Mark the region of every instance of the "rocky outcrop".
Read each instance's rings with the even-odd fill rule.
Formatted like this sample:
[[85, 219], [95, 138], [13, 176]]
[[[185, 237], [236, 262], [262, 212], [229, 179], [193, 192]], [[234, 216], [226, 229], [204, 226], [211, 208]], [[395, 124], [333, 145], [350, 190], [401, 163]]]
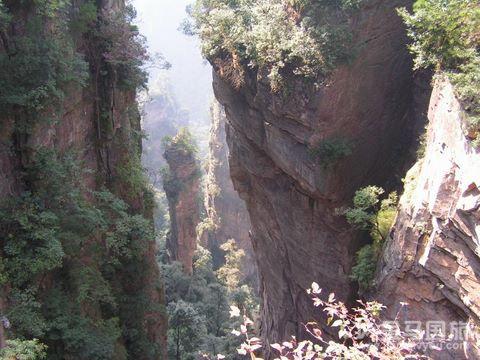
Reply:
[[179, 261], [183, 266], [184, 271], [188, 274], [192, 274], [193, 270], [193, 257], [197, 244], [197, 237], [196, 228], [200, 221], [200, 211], [201, 201], [199, 189], [200, 189], [200, 170], [196, 160], [194, 151], [188, 147], [190, 144], [190, 137], [181, 132], [166, 146], [164, 155], [169, 167], [169, 172], [164, 175], [163, 182], [164, 189], [168, 200], [170, 217], [170, 231], [167, 237], [167, 248], [171, 261]]
[[[48, 93], [52, 87], [61, 86], [54, 81], [68, 81], [81, 68], [80, 63], [60, 80], [55, 79], [56, 72], [63, 71], [62, 66], [41, 69], [43, 75], [37, 80], [35, 49], [20, 50], [10, 57], [15, 61], [24, 50], [30, 58], [30, 79], [19, 78], [26, 70], [19, 70], [17, 81], [28, 84], [25, 91], [38, 82], [48, 78], [48, 86], [38, 87], [40, 103], [44, 94], [61, 99], [59, 107], [46, 106], [32, 115], [22, 108], [22, 103], [0, 114], [1, 131], [0, 138], [0, 206], [2, 210], [9, 206], [9, 201], [35, 195], [41, 190], [41, 179], [30, 179], [25, 173], [32, 165], [36, 156], [43, 151], [48, 150], [50, 164], [70, 153], [77, 167], [76, 178], [67, 180], [79, 184], [75, 191], [83, 192], [78, 204], [64, 204], [64, 209], [49, 209], [49, 202], [36, 204], [44, 213], [56, 216], [55, 212], [70, 211], [78, 215], [79, 209], [87, 209], [97, 214], [92, 218], [86, 213], [47, 231], [53, 233], [74, 228], [80, 233], [89, 231], [85, 239], [70, 229], [66, 238], [60, 238], [65, 254], [56, 268], [41, 273], [44, 265], [31, 274], [31, 280], [38, 279], [38, 286], [28, 290], [29, 300], [49, 325], [33, 335], [48, 346], [48, 358], [124, 359], [128, 356], [140, 359], [158, 359], [166, 357], [166, 319], [161, 308], [164, 296], [158, 266], [155, 259], [156, 247], [154, 239], [150, 237], [139, 251], [140, 257], [119, 257], [120, 270], [99, 254], [109, 254], [106, 237], [113, 237], [106, 218], [98, 218], [100, 205], [94, 195], [98, 192], [116, 199], [117, 212], [125, 205], [125, 214], [151, 227], [152, 209], [148, 202], [147, 189], [135, 183], [130, 170], [136, 166], [137, 155], [141, 153], [141, 141], [137, 135], [141, 130], [134, 90], [121, 87], [103, 58], [93, 59], [90, 54], [100, 55], [92, 38], [70, 29], [46, 25], [42, 21], [52, 21], [57, 14], [53, 11], [36, 22], [39, 32], [45, 31], [49, 42], [41, 43], [43, 65], [51, 61], [67, 63], [69, 58], [55, 59], [48, 51], [56, 36], [69, 36], [72, 30], [72, 41], [85, 61], [85, 68], [88, 74], [85, 86], [62, 82], [61, 95]], [[51, 6], [49, 2], [21, 4], [5, 1], [12, 14], [12, 25], [6, 29], [1, 25], [0, 53], [4, 56], [26, 28], [24, 21], [31, 18], [36, 6]], [[5, 299], [0, 299], [3, 316], [16, 306], [27, 309], [18, 298], [22, 287], [1, 283], [6, 292]], [[113, 12], [124, 8], [124, 0], [98, 1], [98, 9], [92, 2], [94, 16]], [[29, 338], [34, 330], [21, 333], [18, 323], [11, 321], [12, 328], [8, 335]], [[88, 278], [82, 277], [77, 284], [73, 276], [84, 270], [99, 277]], [[40, 320], [34, 314], [26, 311], [23, 315], [32, 325]], [[83, 10], [84, 1], [76, 1], [70, 10], [74, 13]], [[87, 218], [104, 225], [92, 229], [87, 228]], [[3, 261], [6, 236], [2, 234], [0, 254]], [[40, 238], [32, 236], [30, 246], [33, 252]], [[36, 252], [35, 260], [46, 254], [46, 250]], [[72, 249], [72, 242], [80, 243], [78, 250]], [[59, 26], [66, 26], [68, 20], [62, 18]], [[59, 177], [63, 176], [60, 169], [54, 169]], [[92, 340], [98, 348], [90, 347]], [[103, 342], [106, 338], [113, 340], [109, 343]], [[135, 234], [134, 239], [140, 238], [141, 234]], [[124, 251], [130, 251], [124, 243]], [[121, 224], [125, 229], [129, 224]], [[7, 78], [4, 72], [1, 79]]]
[[[445, 325], [445, 333], [457, 331], [450, 327], [462, 322], [478, 326], [480, 317], [480, 183], [480, 155], [465, 136], [465, 114], [456, 98], [451, 84], [443, 78], [435, 83], [428, 114], [429, 122], [426, 135], [424, 155], [407, 174], [405, 181], [405, 191], [400, 201], [399, 212], [377, 273], [377, 298], [387, 306], [387, 316], [393, 319], [399, 311], [400, 302], [408, 302], [406, 310], [400, 312], [400, 320], [420, 321], [425, 331], [428, 321], [442, 321]], [[436, 353], [434, 358], [462, 359], [469, 353], [471, 358], [478, 358], [479, 354], [473, 343], [462, 344], [462, 339], [456, 338], [457, 350], [445, 348], [441, 354]]]
[[[265, 74], [251, 69], [247, 71], [244, 85], [237, 89], [224, 77], [221, 62], [214, 62], [214, 88], [216, 97], [225, 108], [228, 122], [226, 129], [230, 153], [230, 169], [235, 188], [246, 202], [252, 225], [252, 240], [259, 271], [261, 291], [263, 302], [261, 330], [263, 337], [270, 341], [279, 341], [290, 335], [302, 336], [303, 328], [302, 324], [318, 316], [304, 290], [315, 280], [326, 291], [334, 291], [341, 300], [355, 295], [349, 277], [352, 260], [360, 240], [342, 218], [335, 215], [335, 209], [345, 204], [359, 187], [369, 184], [385, 185], [394, 178], [394, 174], [408, 161], [408, 150], [418, 119], [412, 111], [414, 86], [410, 58], [405, 47], [406, 40], [403, 25], [395, 10], [399, 6], [409, 6], [409, 1], [389, 1], [377, 0], [368, 2], [351, 21], [358, 52], [352, 64], [338, 67], [318, 89], [299, 81], [289, 83], [289, 95], [272, 94]], [[353, 147], [350, 155], [327, 167], [310, 151], [324, 142], [339, 138], [346, 140]]]
[[245, 281], [255, 285], [257, 277], [256, 266], [249, 233], [251, 226], [249, 216], [244, 203], [234, 189], [230, 174], [228, 160], [228, 147], [226, 141], [225, 126], [226, 120], [224, 110], [216, 100], [211, 107], [211, 116], [212, 122], [209, 143], [209, 154], [206, 172], [205, 200], [206, 218], [202, 223], [200, 238], [212, 255], [213, 265], [216, 269], [224, 264], [224, 253], [219, 247], [229, 240], [234, 239], [239, 248], [246, 251], [241, 270]]

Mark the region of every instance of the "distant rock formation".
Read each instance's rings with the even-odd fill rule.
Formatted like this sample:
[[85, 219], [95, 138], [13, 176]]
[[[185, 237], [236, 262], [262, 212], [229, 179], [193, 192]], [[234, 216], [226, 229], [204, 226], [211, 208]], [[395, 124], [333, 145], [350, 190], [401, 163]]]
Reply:
[[249, 216], [244, 202], [233, 188], [228, 161], [228, 147], [226, 141], [225, 126], [226, 120], [224, 111], [221, 105], [215, 101], [211, 107], [211, 113], [212, 123], [210, 132], [209, 151], [206, 173], [205, 198], [206, 218], [202, 223], [199, 230], [202, 243], [211, 251], [214, 268], [218, 268], [224, 264], [224, 253], [219, 247], [230, 239], [235, 240], [239, 248], [245, 251], [245, 257], [241, 269], [244, 280], [256, 288], [258, 284], [256, 265], [249, 233], [251, 226]]
[[196, 150], [192, 142], [191, 136], [186, 129], [182, 129], [177, 135], [166, 143], [164, 156], [170, 169], [163, 175], [163, 184], [169, 205], [170, 221], [170, 231], [167, 237], [167, 248], [171, 260], [181, 262], [187, 274], [192, 274], [193, 270], [193, 257], [197, 244], [197, 237], [196, 230], [197, 226], [200, 221], [200, 211], [201, 205], [200, 188], [201, 172], [195, 156]]

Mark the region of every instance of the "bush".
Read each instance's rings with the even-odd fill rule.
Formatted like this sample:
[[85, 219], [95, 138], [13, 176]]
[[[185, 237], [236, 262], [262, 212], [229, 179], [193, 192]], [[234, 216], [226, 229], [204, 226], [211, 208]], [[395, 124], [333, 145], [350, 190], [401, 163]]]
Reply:
[[[32, 191], [3, 204], [0, 214], [0, 231], [3, 236], [1, 261], [6, 279], [10, 287], [8, 316], [12, 325], [13, 334], [20, 337], [37, 337], [48, 346], [48, 358], [53, 360], [67, 357], [87, 359], [111, 359], [119, 338], [122, 334], [121, 327], [137, 334], [135, 345], [148, 340], [143, 333], [145, 311], [151, 311], [148, 300], [139, 306], [129, 306], [129, 312], [138, 318], [138, 322], [119, 323], [126, 301], [135, 304], [119, 286], [119, 273], [123, 276], [134, 271], [137, 282], [142, 283], [138, 274], [143, 272], [144, 256], [150, 242], [154, 240], [152, 223], [139, 214], [132, 214], [127, 204], [107, 190], [91, 193], [80, 184], [84, 170], [71, 153], [61, 156], [50, 150], [40, 148], [25, 169], [25, 176]], [[89, 263], [85, 263], [79, 254], [89, 254]], [[90, 197], [90, 202], [85, 201], [85, 193]], [[52, 282], [55, 286], [46, 284], [46, 280]], [[96, 310], [86, 312], [82, 309]]]
[[[285, 75], [292, 75], [315, 80], [320, 76], [324, 76], [340, 62], [349, 58], [350, 33], [347, 27], [347, 8], [352, 9], [357, 1], [344, 1], [340, 3], [328, 1], [291, 1], [279, 0], [271, 1], [257, 0], [253, 1], [243, 0], [228, 1], [224, 0], [198, 0], [190, 11], [195, 23], [185, 25], [186, 33], [198, 33], [202, 41], [202, 52], [207, 59], [213, 61], [217, 58], [230, 58], [231, 65], [239, 78], [243, 77], [244, 66], [266, 70], [271, 88], [275, 93], [284, 87]], [[242, 84], [241, 79], [236, 79], [237, 86]]]
[[89, 0], [79, 6], [77, 14], [75, 13], [70, 23], [70, 27], [73, 33], [78, 34], [84, 34], [88, 32], [95, 24], [97, 20], [98, 14], [98, 10], [96, 5], [93, 0]]
[[353, 201], [354, 207], [341, 210], [340, 212], [344, 215], [349, 223], [359, 229], [364, 230], [368, 230], [373, 239], [378, 243], [385, 241], [396, 214], [396, 206], [398, 199], [396, 192], [392, 192], [387, 198], [381, 201], [380, 196], [385, 193], [382, 188], [375, 186], [368, 186], [356, 191]]
[[42, 344], [36, 339], [32, 340], [7, 340], [7, 345], [5, 349], [0, 350], [0, 355], [1, 359], [8, 360], [37, 360], [46, 359], [46, 346]]
[[[25, 25], [24, 34], [12, 35], [4, 32], [8, 44], [5, 52], [0, 53], [0, 105], [7, 114], [20, 114], [23, 122], [15, 124], [25, 132], [39, 119], [58, 120], [60, 106], [64, 96], [64, 90], [67, 85], [76, 84], [80, 86], [85, 85], [88, 76], [86, 63], [76, 51], [73, 43], [66, 31], [66, 26], [58, 17], [52, 18], [53, 25], [47, 29], [43, 15], [46, 11], [49, 15], [58, 8], [51, 5], [47, 9], [39, 3], [34, 14]], [[0, 6], [0, 19], [12, 20], [5, 6]]]
[[198, 152], [198, 148], [194, 138], [191, 133], [186, 127], [180, 129], [174, 137], [166, 136], [162, 139], [164, 150], [173, 149], [177, 149], [182, 150], [186, 153], [196, 154]]
[[334, 139], [328, 139], [321, 142], [310, 150], [310, 154], [318, 159], [324, 168], [328, 168], [332, 166], [336, 163], [343, 158], [348, 156], [352, 154], [352, 149], [350, 144], [346, 140], [333, 138]]
[[398, 200], [396, 192], [391, 192], [387, 198], [380, 200], [380, 196], [385, 192], [382, 188], [375, 186], [368, 186], [357, 191], [354, 196], [352, 208], [342, 209], [339, 212], [344, 215], [349, 223], [358, 229], [368, 231], [372, 239], [372, 243], [361, 248], [356, 255], [355, 264], [352, 268], [351, 274], [351, 278], [359, 283], [360, 292], [367, 290], [372, 284], [374, 278], [376, 266], [383, 245], [389, 233], [395, 219], [397, 211], [396, 207]]
[[352, 268], [350, 278], [353, 280], [358, 282], [360, 292], [368, 290], [372, 284], [375, 275], [376, 267], [378, 256], [376, 249], [373, 245], [366, 245], [359, 250], [356, 254], [355, 260], [355, 264]]
[[102, 60], [108, 65], [107, 70], [117, 82], [121, 89], [129, 91], [133, 91], [147, 87], [148, 75], [143, 66], [150, 58], [146, 48], [146, 41], [144, 37], [140, 35], [138, 29], [133, 23], [136, 16], [136, 11], [131, 5], [127, 5], [122, 11], [115, 12], [105, 11], [100, 15], [98, 25], [89, 35], [98, 47], [94, 56], [100, 55]]
[[480, 127], [480, 52], [480, 38], [478, 34], [480, 30], [480, 2], [476, 0], [416, 0], [412, 15], [405, 9], [398, 10], [408, 27], [408, 34], [413, 41], [410, 47], [411, 52], [415, 55], [415, 68], [419, 68], [432, 66], [439, 71], [444, 71], [454, 84], [457, 95], [464, 105], [465, 109], [471, 116], [470, 126], [475, 133], [478, 141], [480, 141], [478, 134]]
[[[238, 354], [246, 356], [251, 359], [258, 359], [256, 353], [273, 349], [276, 358], [285, 360], [330, 359], [334, 360], [349, 359], [367, 360], [372, 359], [398, 360], [411, 359], [427, 359], [415, 349], [419, 344], [423, 335], [410, 332], [403, 332], [395, 321], [393, 325], [381, 324], [379, 316], [384, 306], [374, 301], [365, 303], [359, 300], [360, 307], [348, 309], [344, 303], [335, 299], [335, 294], [331, 293], [326, 301], [320, 298], [321, 290], [317, 284], [313, 283], [307, 293], [311, 295], [314, 306], [321, 307], [328, 319], [326, 324], [331, 330], [325, 333], [316, 322], [311, 321], [304, 326], [309, 335], [308, 340], [297, 339], [294, 335], [289, 341], [264, 345], [261, 340], [253, 335], [251, 329], [254, 324], [246, 315], [241, 316], [238, 308], [232, 307], [231, 317], [239, 317], [242, 321], [238, 330], [231, 331], [243, 341], [237, 350]], [[337, 332], [338, 340], [331, 340], [332, 332]], [[434, 338], [429, 345], [439, 340]], [[407, 305], [402, 303], [400, 309]], [[222, 359], [223, 355], [217, 358]]]

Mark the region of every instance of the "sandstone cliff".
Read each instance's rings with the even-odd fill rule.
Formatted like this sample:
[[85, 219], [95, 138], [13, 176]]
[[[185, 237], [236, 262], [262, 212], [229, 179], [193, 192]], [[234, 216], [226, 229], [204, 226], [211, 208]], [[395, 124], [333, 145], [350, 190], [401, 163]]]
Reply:
[[[318, 89], [298, 81], [290, 81], [288, 97], [271, 93], [266, 74], [252, 69], [246, 70], [244, 82], [234, 87], [226, 77], [222, 61], [214, 61], [214, 88], [216, 97], [225, 108], [227, 119], [227, 139], [230, 150], [230, 169], [235, 188], [246, 202], [252, 225], [252, 240], [259, 269], [261, 292], [263, 303], [261, 332], [268, 341], [279, 341], [292, 334], [302, 336], [302, 324], [316, 316], [305, 291], [315, 279], [327, 291], [335, 291], [341, 300], [357, 297], [349, 279], [352, 260], [361, 240], [341, 218], [335, 215], [335, 209], [347, 203], [356, 189], [367, 184], [377, 184], [389, 187], [396, 182], [394, 174], [402, 174], [403, 168], [410, 158], [408, 150], [414, 138], [414, 130], [421, 122], [421, 112], [414, 111], [418, 104], [414, 100], [415, 85], [411, 69], [411, 59], [405, 47], [406, 40], [403, 25], [395, 10], [399, 6], [409, 6], [409, 1], [368, 1], [350, 21], [358, 51], [351, 64], [338, 67]], [[346, 140], [352, 147], [351, 154], [328, 166], [312, 154], [312, 149], [324, 143], [338, 138]]]
[[218, 102], [214, 102], [211, 107], [211, 116], [212, 122], [209, 143], [209, 156], [207, 161], [205, 195], [206, 219], [203, 221], [204, 225], [202, 230], [201, 239], [212, 254], [213, 265], [216, 269], [224, 264], [224, 253], [219, 247], [230, 239], [234, 239], [239, 247], [245, 251], [245, 257], [241, 269], [246, 281], [253, 284], [257, 283], [257, 276], [255, 260], [249, 233], [251, 226], [249, 216], [244, 203], [234, 189], [230, 175], [228, 159], [228, 147], [226, 141], [225, 127], [226, 121], [224, 110]]
[[[465, 136], [466, 129], [465, 114], [455, 97], [452, 85], [446, 79], [439, 79], [435, 83], [428, 114], [429, 121], [425, 142], [424, 154], [406, 175], [405, 190], [400, 202], [398, 215], [378, 270], [376, 297], [387, 306], [387, 315], [393, 319], [399, 311], [401, 320], [421, 321], [424, 331], [427, 321], [444, 321], [447, 333], [456, 330], [450, 326], [463, 322], [478, 327], [480, 316], [480, 285], [478, 279], [480, 268], [479, 250], [480, 194], [479, 186], [480, 172], [480, 156]], [[457, 352], [445, 350], [440, 354], [436, 353], [434, 357], [458, 359], [469, 353], [471, 358], [478, 358], [479, 354], [473, 344], [466, 342], [465, 354], [461, 345]], [[400, 311], [400, 302], [405, 302], [409, 304], [404, 311]]]
[[[1, 209], [12, 217], [2, 216], [1, 233], [2, 274], [9, 277], [1, 282], [5, 306], [1, 313], [8, 316], [12, 326], [7, 337], [35, 337], [48, 346], [48, 359], [125, 359], [130, 356], [140, 359], [157, 359], [166, 357], [166, 319], [161, 309], [164, 295], [155, 258], [156, 247], [152, 233], [152, 206], [139, 164], [141, 151], [140, 118], [137, 108], [135, 86], [128, 88], [123, 84], [120, 71], [108, 62], [106, 52], [101, 53], [101, 36], [107, 38], [107, 24], [119, 25], [119, 32], [128, 27], [123, 18], [115, 14], [125, 9], [124, 1], [98, 1], [98, 7], [91, 2], [79, 1], [56, 14], [57, 8], [41, 8], [50, 4], [3, 2], [11, 22], [7, 29], [1, 25], [0, 55], [3, 65], [19, 63], [13, 83], [6, 67], [1, 69], [2, 91], [0, 95], [2, 104], [0, 146], [0, 181]], [[31, 103], [18, 102], [11, 108], [12, 99], [7, 93], [16, 91], [16, 85], [26, 94], [36, 94], [36, 111], [32, 111]], [[34, 257], [20, 269], [28, 273], [27, 278], [19, 279], [13, 266], [29, 259], [32, 252]], [[88, 32], [75, 14], [81, 14], [98, 33]], [[12, 250], [12, 237], [19, 244], [26, 240], [27, 248]], [[69, 81], [84, 68], [86, 73], [84, 81]], [[19, 224], [15, 214], [23, 210], [23, 225]], [[51, 221], [45, 229], [42, 217]], [[67, 70], [75, 57], [75, 67]], [[41, 108], [43, 95], [47, 104]]]
[[168, 172], [164, 174], [163, 183], [169, 206], [170, 220], [170, 231], [167, 237], [167, 248], [171, 260], [182, 263], [184, 271], [188, 274], [192, 274], [193, 268], [193, 257], [197, 244], [197, 237], [196, 228], [200, 221], [200, 210], [201, 204], [200, 191], [200, 170], [195, 157], [195, 152], [190, 134], [184, 129], [178, 134], [166, 145], [164, 156], [168, 164]]

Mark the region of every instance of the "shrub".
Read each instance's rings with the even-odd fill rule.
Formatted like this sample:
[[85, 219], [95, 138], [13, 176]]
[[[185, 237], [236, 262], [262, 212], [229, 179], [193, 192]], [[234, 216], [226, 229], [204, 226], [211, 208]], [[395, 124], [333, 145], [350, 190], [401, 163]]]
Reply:
[[141, 88], [146, 88], [148, 79], [147, 71], [142, 66], [151, 59], [146, 48], [146, 41], [144, 37], [140, 35], [138, 29], [133, 23], [136, 16], [136, 11], [131, 5], [127, 5], [122, 11], [115, 12], [105, 11], [100, 15], [98, 26], [89, 34], [97, 44], [99, 53], [108, 66], [108, 70], [111, 74], [112, 78], [116, 80], [121, 89], [126, 90], [134, 91]]
[[[177, 355], [183, 359], [192, 359], [205, 354], [213, 355], [233, 349], [239, 344], [238, 339], [232, 337], [229, 333], [229, 327], [234, 325], [228, 320], [229, 304], [235, 303], [245, 309], [248, 314], [252, 314], [256, 305], [254, 296], [248, 286], [243, 285], [231, 292], [219, 278], [218, 273], [214, 271], [210, 252], [199, 245], [194, 255], [193, 275], [185, 274], [180, 263], [176, 262], [161, 265], [165, 281], [166, 300], [169, 317], [169, 345], [168, 353], [172, 358]], [[234, 266], [231, 261], [230, 266]]]
[[163, 146], [165, 150], [172, 149], [178, 149], [182, 150], [186, 153], [194, 154], [198, 152], [198, 148], [194, 139], [191, 133], [187, 128], [183, 127], [178, 132], [174, 137], [169, 136], [165, 136], [162, 140]]
[[169, 357], [178, 359], [183, 358], [182, 354], [194, 353], [201, 343], [203, 338], [206, 334], [205, 322], [205, 318], [200, 314], [196, 310], [192, 305], [187, 303], [180, 299], [178, 302], [172, 302], [168, 305], [169, 325]]
[[375, 186], [368, 186], [356, 191], [353, 201], [354, 207], [341, 210], [340, 212], [344, 215], [349, 223], [359, 229], [364, 230], [368, 230], [373, 239], [378, 243], [383, 242], [386, 238], [393, 222], [396, 211], [396, 205], [398, 198], [394, 191], [384, 200], [380, 200], [380, 196], [385, 193], [382, 188]]
[[220, 246], [220, 249], [225, 252], [225, 264], [217, 270], [218, 279], [229, 289], [230, 293], [239, 288], [242, 273], [241, 272], [241, 264], [245, 255], [244, 249], [239, 249], [234, 239], [231, 239], [226, 242]]
[[46, 359], [46, 346], [42, 344], [36, 339], [32, 340], [7, 340], [7, 345], [5, 349], [0, 350], [0, 357], [5, 360], [35, 360]]
[[70, 27], [75, 34], [84, 34], [88, 32], [91, 27], [95, 26], [96, 20], [97, 22], [98, 11], [97, 7], [93, 0], [89, 0], [79, 6], [77, 14], [75, 13], [70, 23]]
[[148, 179], [145, 173], [145, 170], [141, 163], [141, 160], [139, 155], [135, 153], [132, 153], [129, 158], [124, 160], [121, 164], [117, 166], [117, 174], [119, 179], [122, 184], [128, 185], [130, 195], [135, 196], [141, 194], [149, 189]]
[[[379, 318], [380, 312], [385, 307], [376, 301], [366, 302], [358, 301], [360, 306], [349, 310], [344, 303], [335, 299], [335, 294], [331, 293], [326, 301], [320, 298], [321, 290], [317, 284], [313, 283], [306, 293], [311, 294], [314, 307], [321, 307], [327, 318], [327, 324], [331, 329], [326, 336], [317, 322], [312, 321], [303, 326], [310, 336], [308, 340], [300, 340], [293, 336], [291, 340], [280, 343], [269, 344], [269, 348], [273, 349], [276, 359], [290, 360], [323, 359], [339, 360], [344, 359], [356, 359], [360, 360], [381, 359], [401, 360], [406, 359], [427, 359], [415, 349], [420, 343], [422, 334], [403, 332], [397, 323], [391, 324], [382, 324]], [[258, 337], [252, 336], [250, 328], [255, 324], [245, 315], [241, 316], [238, 308], [232, 307], [231, 317], [239, 317], [243, 320], [238, 329], [231, 332], [243, 340], [240, 346], [237, 350], [238, 354], [247, 356], [252, 360], [258, 359], [255, 353], [268, 350]], [[338, 329], [338, 340], [331, 340], [330, 335]], [[401, 303], [401, 309], [408, 304]], [[434, 338], [431, 343], [439, 340]], [[223, 355], [217, 358], [223, 359]]]
[[[313, 1], [295, 1], [277, 0], [273, 1], [257, 0], [252, 1], [246, 0], [229, 1], [225, 0], [198, 0], [191, 10], [194, 23], [185, 25], [186, 33], [198, 33], [202, 41], [202, 52], [207, 59], [213, 61], [217, 58], [230, 58], [231, 65], [239, 77], [243, 76], [244, 66], [252, 67], [266, 70], [271, 88], [275, 93], [284, 87], [285, 78], [287, 74], [315, 80], [320, 76], [324, 76], [340, 62], [345, 60], [349, 57], [350, 35], [347, 25], [345, 8], [352, 9], [357, 1], [346, 1], [340, 2], [322, 1], [318, 3]], [[236, 80], [237, 85], [241, 85], [242, 80]]]
[[[144, 256], [150, 242], [154, 240], [152, 223], [140, 215], [133, 214], [126, 203], [108, 191], [89, 193], [80, 183], [84, 170], [73, 154], [58, 155], [52, 150], [38, 149], [31, 162], [26, 167], [24, 176], [32, 190], [3, 204], [0, 214], [0, 231], [3, 235], [1, 263], [4, 267], [5, 281], [10, 285], [8, 316], [11, 322], [13, 334], [20, 337], [37, 337], [48, 346], [48, 358], [53, 360], [68, 357], [90, 359], [111, 359], [121, 333], [119, 318], [127, 300], [136, 305], [119, 286], [119, 270], [122, 276], [134, 271], [138, 283], [144, 265]], [[138, 318], [137, 322], [121, 323], [122, 327], [137, 334], [135, 345], [148, 340], [143, 332], [145, 312], [151, 311], [148, 300], [138, 306], [130, 306], [128, 312]], [[79, 254], [89, 254], [89, 264], [83, 262]], [[91, 200], [87, 202], [85, 198], [86, 193]], [[46, 280], [56, 285], [47, 285]], [[86, 312], [82, 309], [95, 309]]]
[[359, 250], [356, 254], [355, 260], [355, 264], [352, 268], [350, 278], [353, 280], [358, 282], [360, 292], [368, 290], [372, 284], [375, 274], [376, 269], [376, 265], [378, 257], [377, 251], [373, 245], [366, 245]]
[[372, 284], [374, 278], [376, 266], [382, 247], [389, 233], [397, 212], [396, 207], [398, 200], [396, 192], [391, 192], [387, 198], [380, 200], [380, 196], [384, 194], [384, 190], [376, 186], [368, 186], [357, 191], [354, 196], [352, 208], [342, 209], [339, 212], [344, 215], [349, 223], [358, 229], [368, 231], [372, 239], [372, 243], [361, 248], [356, 255], [355, 264], [352, 268], [351, 274], [351, 278], [359, 283], [360, 292], [367, 290]]
[[480, 38], [478, 34], [480, 30], [480, 4], [478, 0], [416, 0], [412, 15], [405, 9], [398, 10], [408, 27], [408, 34], [413, 41], [410, 47], [411, 52], [415, 55], [415, 68], [427, 67], [432, 66], [439, 71], [444, 71], [454, 84], [457, 95], [463, 103], [465, 108], [471, 117], [470, 126], [475, 133], [478, 141], [480, 141], [478, 134], [479, 130], [480, 104]]
[[[66, 33], [65, 25], [58, 17], [52, 18], [53, 25], [47, 30], [43, 16], [44, 11], [50, 14], [61, 7], [60, 3], [55, 6], [51, 3], [46, 9], [40, 2], [35, 6], [37, 10], [25, 25], [24, 34], [11, 35], [4, 31], [4, 38], [7, 42], [6, 51], [0, 54], [0, 106], [9, 114], [15, 113], [22, 116], [22, 123], [16, 123], [17, 126], [26, 132], [38, 118], [57, 119], [60, 106], [64, 96], [64, 90], [67, 85], [76, 84], [80, 86], [85, 85], [87, 77], [87, 65], [81, 56], [76, 51], [71, 38]], [[0, 9], [0, 17], [8, 21], [12, 19], [3, 5]]]
[[343, 139], [333, 138], [332, 139], [328, 139], [321, 142], [310, 150], [310, 154], [318, 159], [324, 168], [328, 168], [332, 166], [339, 161], [339, 160], [352, 154], [352, 150], [351, 146], [348, 141]]

